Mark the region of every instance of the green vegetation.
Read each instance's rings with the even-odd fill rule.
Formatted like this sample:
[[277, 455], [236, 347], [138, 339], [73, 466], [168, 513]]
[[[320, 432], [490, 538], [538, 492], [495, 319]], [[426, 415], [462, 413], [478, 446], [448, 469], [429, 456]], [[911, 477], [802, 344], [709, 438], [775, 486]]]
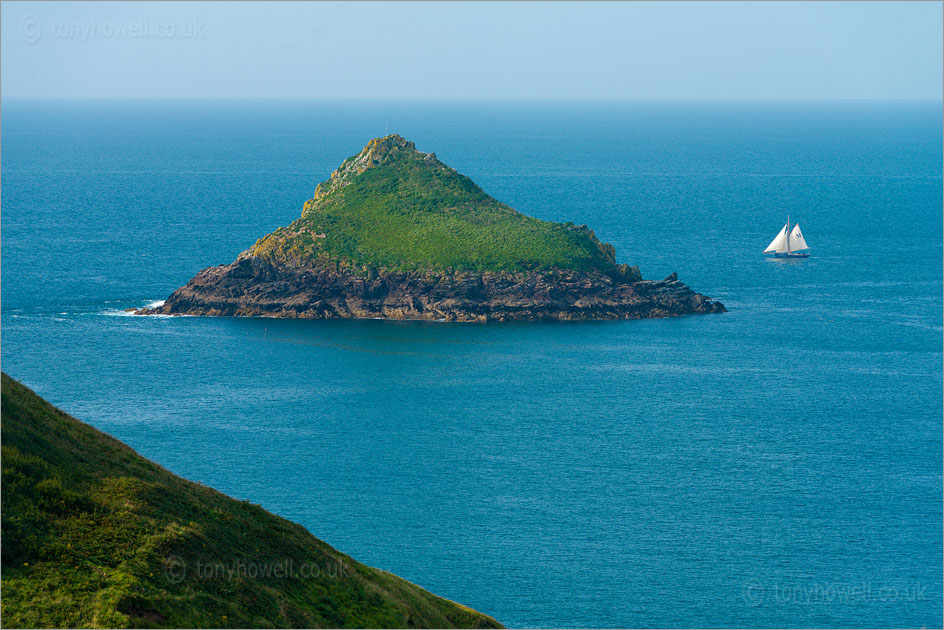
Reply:
[[182, 479], [141, 457], [124, 444], [50, 406], [30, 390], [2, 374], [2, 622], [4, 627], [365, 627], [495, 627], [495, 620], [432, 594], [396, 576], [361, 564], [312, 536], [305, 529], [249, 503], [236, 501], [204, 486]]
[[438, 161], [433, 154], [418, 153], [412, 143], [394, 135], [372, 140], [359, 154], [346, 159], [330, 179], [318, 185], [314, 198], [306, 202], [301, 219], [260, 239], [249, 252], [256, 256], [302, 264], [316, 257], [326, 257], [356, 266], [367, 265], [400, 269], [513, 270], [558, 268], [571, 269], [614, 269], [613, 247], [600, 243], [586, 227], [542, 221], [522, 214], [493, 199], [469, 179]]

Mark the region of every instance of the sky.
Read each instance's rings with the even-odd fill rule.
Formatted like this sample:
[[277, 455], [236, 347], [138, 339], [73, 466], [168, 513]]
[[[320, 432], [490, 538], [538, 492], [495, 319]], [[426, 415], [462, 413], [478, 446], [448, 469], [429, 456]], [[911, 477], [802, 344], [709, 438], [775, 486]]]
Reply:
[[538, 98], [629, 99], [942, 99], [943, 86], [942, 2], [519, 2], [382, 3], [276, 2], [147, 3], [97, 2], [3, 2], [0, 17], [0, 92], [3, 98]]

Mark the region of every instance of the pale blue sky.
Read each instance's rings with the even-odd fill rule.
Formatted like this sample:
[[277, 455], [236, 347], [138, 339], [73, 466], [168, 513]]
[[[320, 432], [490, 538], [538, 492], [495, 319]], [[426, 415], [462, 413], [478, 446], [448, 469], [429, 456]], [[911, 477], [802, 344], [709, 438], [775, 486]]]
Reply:
[[4, 97], [268, 97], [275, 98], [420, 97], [678, 99], [942, 99], [942, 2], [864, 2], [502, 3], [55, 3], [3, 2], [0, 26], [0, 88]]

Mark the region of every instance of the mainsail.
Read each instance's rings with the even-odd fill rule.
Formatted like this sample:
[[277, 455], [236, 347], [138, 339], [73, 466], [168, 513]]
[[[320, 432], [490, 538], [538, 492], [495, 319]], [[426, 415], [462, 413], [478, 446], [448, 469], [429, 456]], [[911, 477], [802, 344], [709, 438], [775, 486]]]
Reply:
[[[787, 252], [787, 234], [788, 224], [785, 224], [781, 230], [764, 251], [765, 253], [776, 252]], [[804, 246], [805, 248], [805, 241]]]
[[800, 230], [799, 224], [796, 224], [791, 233], [789, 239], [790, 249], [793, 251], [799, 251], [806, 250], [809, 248]]

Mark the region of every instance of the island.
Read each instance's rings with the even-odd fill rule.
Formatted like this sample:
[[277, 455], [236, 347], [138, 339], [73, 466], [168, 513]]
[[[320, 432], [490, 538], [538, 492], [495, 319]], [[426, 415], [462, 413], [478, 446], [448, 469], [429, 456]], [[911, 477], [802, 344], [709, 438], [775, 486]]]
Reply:
[[365, 627], [383, 628], [452, 627], [480, 628], [501, 627], [494, 619], [429, 592], [390, 573], [363, 565], [318, 539], [301, 526], [274, 515], [249, 502], [234, 500], [208, 487], [182, 479], [134, 452], [130, 447], [55, 408], [3, 372], [2, 377], [2, 627], [192, 628]]
[[204, 269], [157, 307], [135, 310], [140, 314], [231, 316], [266, 316], [296, 318], [368, 318], [464, 321], [560, 320], [650, 318], [725, 311], [724, 305], [690, 289], [673, 274], [661, 281], [643, 280], [638, 267], [617, 263], [613, 245], [601, 242], [588, 226], [543, 221], [521, 213], [489, 196], [476, 184], [429, 153], [419, 152], [413, 143], [395, 134], [371, 140], [359, 153], [346, 159], [304, 204], [300, 219], [263, 237], [230, 264]]

